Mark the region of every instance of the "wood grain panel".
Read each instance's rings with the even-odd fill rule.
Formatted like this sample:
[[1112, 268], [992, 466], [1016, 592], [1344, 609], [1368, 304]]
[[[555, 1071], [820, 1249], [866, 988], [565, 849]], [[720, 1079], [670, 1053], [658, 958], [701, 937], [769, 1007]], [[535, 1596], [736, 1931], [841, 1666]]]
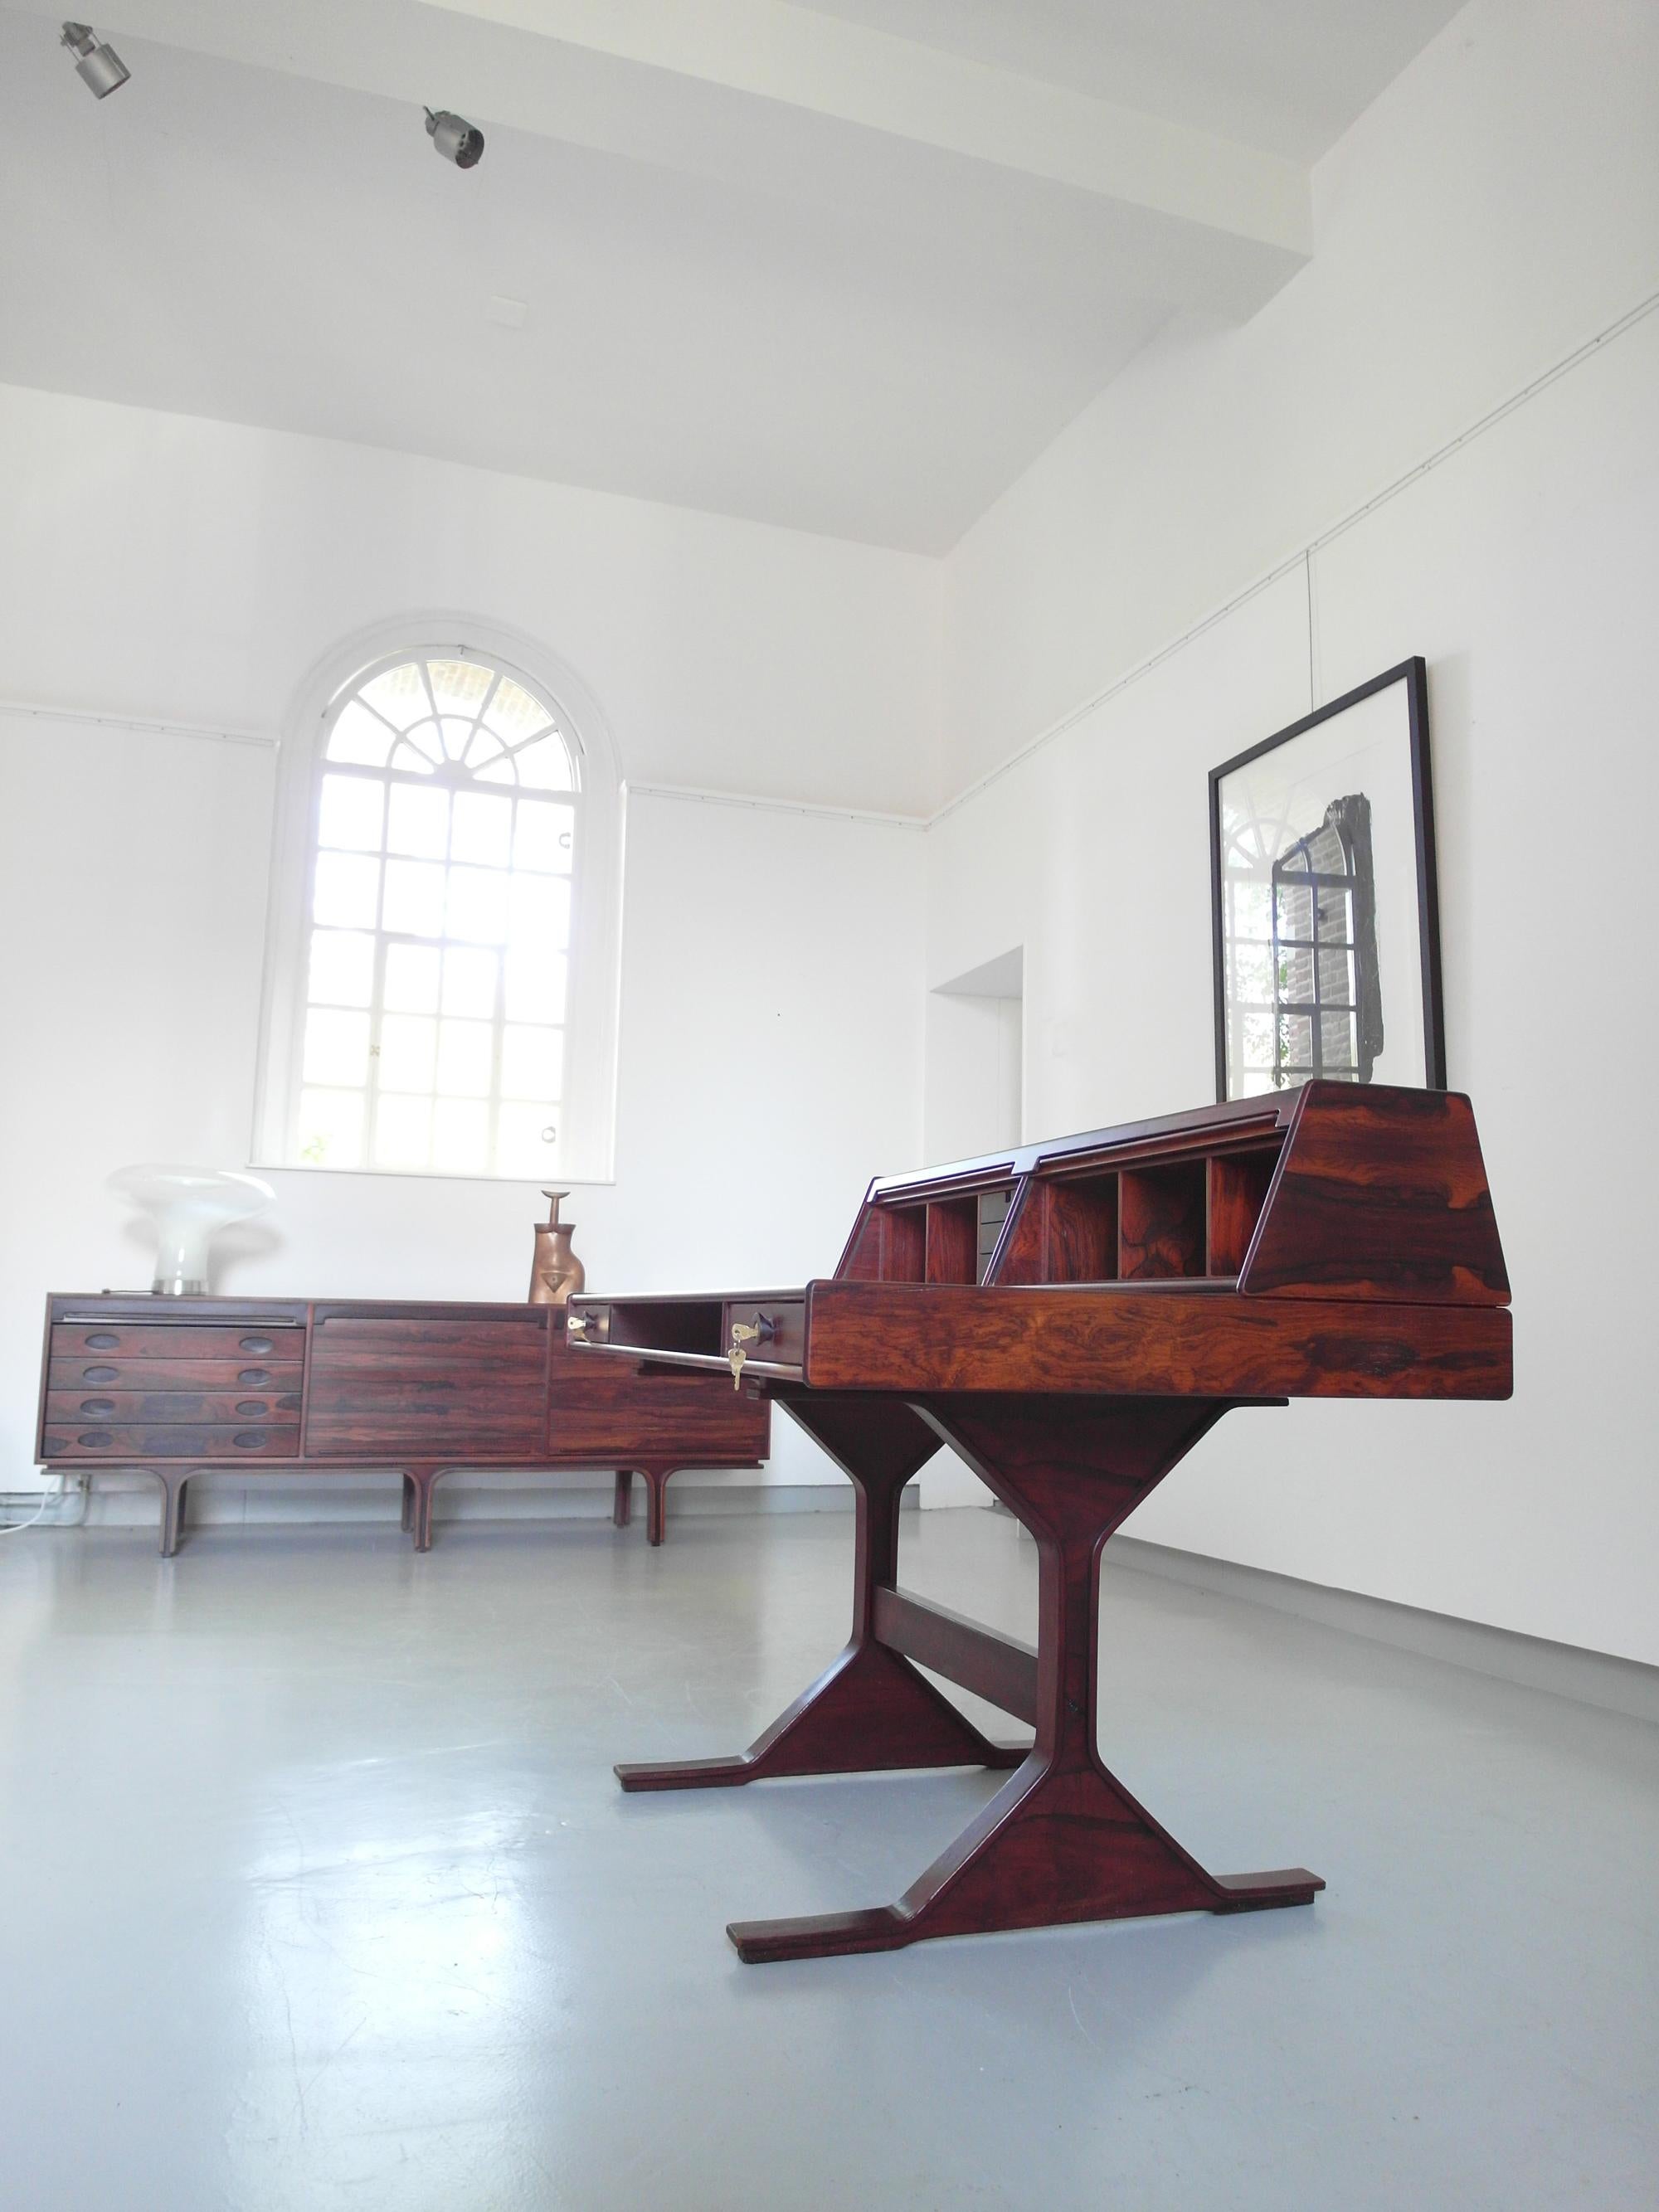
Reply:
[[268, 1391], [110, 1390], [48, 1391], [46, 1404], [47, 1422], [82, 1426], [100, 1422], [126, 1426], [144, 1424], [230, 1423], [245, 1426], [264, 1419], [297, 1423], [301, 1407], [301, 1394], [298, 1388], [277, 1394]]
[[240, 1362], [250, 1359], [296, 1361], [303, 1358], [304, 1330], [289, 1325], [228, 1327], [183, 1323], [144, 1326], [112, 1318], [108, 1324], [56, 1325], [51, 1329], [50, 1351], [52, 1359], [160, 1359], [176, 1362], [216, 1359]]
[[811, 1386], [841, 1389], [1006, 1391], [1251, 1398], [1287, 1395], [1475, 1399], [1505, 1398], [1511, 1389], [1510, 1323], [1506, 1310], [1469, 1307], [1365, 1306], [1336, 1300], [1243, 1298], [1232, 1291], [1127, 1285], [1036, 1291], [819, 1284], [811, 1285], [805, 1377]]
[[1124, 1279], [1203, 1276], [1206, 1262], [1206, 1164], [1201, 1158], [1123, 1172], [1119, 1180], [1119, 1272]]
[[47, 1371], [47, 1393], [123, 1390], [300, 1390], [304, 1370], [300, 1361], [127, 1359], [92, 1355], [76, 1359], [52, 1359]]
[[295, 1456], [299, 1448], [298, 1422], [199, 1423], [185, 1425], [118, 1425], [83, 1421], [74, 1425], [49, 1423], [42, 1437], [42, 1459], [52, 1462], [93, 1460], [141, 1462], [156, 1459], [197, 1458], [204, 1462]]
[[1305, 1086], [1289, 1134], [1284, 1162], [1238, 1287], [1248, 1295], [1495, 1304], [1508, 1302], [1510, 1287], [1472, 1109], [1462, 1094], [1380, 1089], [1323, 1082]]

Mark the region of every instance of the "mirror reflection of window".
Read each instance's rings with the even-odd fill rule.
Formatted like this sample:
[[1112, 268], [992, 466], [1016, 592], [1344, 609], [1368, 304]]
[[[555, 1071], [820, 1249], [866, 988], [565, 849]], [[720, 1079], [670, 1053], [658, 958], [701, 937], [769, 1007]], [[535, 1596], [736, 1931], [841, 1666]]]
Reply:
[[1273, 863], [1270, 906], [1273, 1031], [1273, 1078], [1276, 1087], [1292, 1087], [1316, 1077], [1369, 1083], [1383, 1041], [1377, 969], [1370, 802], [1360, 793], [1331, 802], [1319, 827], [1292, 842]]

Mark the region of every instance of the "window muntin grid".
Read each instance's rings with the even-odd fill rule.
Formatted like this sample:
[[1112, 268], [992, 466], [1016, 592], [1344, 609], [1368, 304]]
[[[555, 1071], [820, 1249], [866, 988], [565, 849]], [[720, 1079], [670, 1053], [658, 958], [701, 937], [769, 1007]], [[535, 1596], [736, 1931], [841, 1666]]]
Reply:
[[412, 654], [380, 666], [330, 709], [313, 794], [295, 1156], [309, 1165], [536, 1178], [560, 1170], [568, 1083], [565, 1055], [580, 784], [575, 749], [551, 707], [514, 673], [482, 658]]

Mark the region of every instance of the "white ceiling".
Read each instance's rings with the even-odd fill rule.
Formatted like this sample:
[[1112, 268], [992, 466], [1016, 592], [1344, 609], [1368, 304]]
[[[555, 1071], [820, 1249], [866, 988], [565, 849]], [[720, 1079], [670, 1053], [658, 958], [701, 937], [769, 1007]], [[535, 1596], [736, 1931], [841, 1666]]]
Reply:
[[[811, 10], [767, 0], [647, 0], [614, 10], [567, 0], [122, 0], [96, 23], [132, 69], [132, 82], [100, 103], [80, 85], [44, 7], [1, 7], [0, 380], [368, 442], [896, 547], [943, 552], [1176, 307], [1245, 316], [1306, 258], [1305, 161], [1450, 11], [1447, 0], [1288, 0], [1270, 10], [1239, 1], [842, 0]], [[422, 130], [419, 100], [461, 107], [488, 131], [485, 160], [465, 175], [434, 158]], [[491, 319], [499, 297], [526, 303], [521, 328]]]
[[1458, 2], [1442, 0], [806, 0], [814, 11], [851, 21], [1000, 68], [1186, 123], [1306, 163], [1320, 155], [1450, 17]]

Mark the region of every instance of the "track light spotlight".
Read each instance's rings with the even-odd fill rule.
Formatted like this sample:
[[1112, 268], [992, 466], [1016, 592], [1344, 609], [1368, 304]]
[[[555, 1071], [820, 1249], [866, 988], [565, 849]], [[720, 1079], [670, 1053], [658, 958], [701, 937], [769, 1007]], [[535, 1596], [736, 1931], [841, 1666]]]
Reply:
[[76, 70], [97, 98], [102, 99], [129, 81], [130, 72], [108, 44], [99, 41], [90, 26], [73, 21], [63, 22], [61, 44], [76, 56]]
[[481, 130], [454, 112], [426, 109], [426, 129], [432, 138], [436, 152], [461, 169], [469, 169], [477, 165], [484, 149], [484, 136]]

